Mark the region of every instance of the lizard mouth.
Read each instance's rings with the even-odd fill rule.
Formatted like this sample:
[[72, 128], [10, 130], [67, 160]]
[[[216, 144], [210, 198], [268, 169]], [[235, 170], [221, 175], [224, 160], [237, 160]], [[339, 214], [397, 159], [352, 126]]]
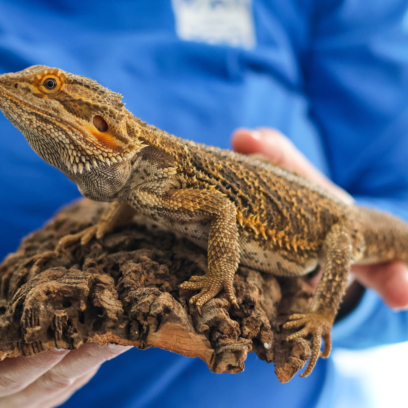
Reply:
[[[44, 153], [44, 149], [39, 147], [38, 139], [44, 139], [42, 144], [56, 142], [61, 144], [60, 155], [60, 162], [69, 170], [73, 170], [76, 175], [77, 171], [82, 174], [84, 167], [88, 170], [101, 164], [109, 166], [125, 161], [131, 157], [145, 145], [129, 140], [128, 144], [122, 141], [102, 124], [97, 122], [98, 127], [93, 123], [80, 118], [76, 118], [68, 112], [64, 113], [62, 104], [59, 110], [51, 106], [47, 107], [39, 107], [4, 88], [0, 81], [0, 108], [8, 119], [22, 132], [31, 146], [41, 157], [52, 165], [64, 171], [67, 171], [56, 164], [57, 158], [51, 158]], [[33, 121], [27, 113], [44, 119]]]
[[[0, 96], [4, 97], [9, 100], [21, 109], [30, 112], [39, 114], [45, 117], [55, 123], [54, 121], [59, 115], [53, 114], [49, 111], [46, 111], [34, 106], [27, 102], [22, 100], [16, 96], [9, 94], [0, 84]], [[18, 115], [13, 115], [13, 112], [4, 107], [1, 102], [2, 98], [0, 97], [0, 108], [3, 112], [8, 114], [12, 116], [16, 122], [20, 123]], [[55, 124], [60, 126], [61, 120]]]
[[[88, 123], [82, 123], [75, 119], [71, 120], [63, 119], [61, 114], [53, 113], [52, 111], [39, 108], [34, 106], [28, 102], [24, 101], [20, 98], [10, 94], [0, 84], [0, 108], [4, 113], [13, 118], [13, 122], [18, 125], [17, 127], [24, 133], [25, 129], [18, 114], [12, 112], [1, 103], [2, 96], [10, 101], [22, 110], [43, 116], [50, 121], [57, 127], [63, 129], [73, 143], [82, 145], [82, 147], [86, 148], [86, 146], [94, 148], [95, 147], [103, 152], [110, 153], [116, 151], [118, 152], [122, 150], [123, 146], [115, 137], [104, 129], [100, 130], [97, 128], [93, 129]], [[77, 140], [72, 140], [73, 134], [79, 134], [83, 137], [81, 141], [74, 137]]]
[[[0, 95], [9, 100], [15, 104], [23, 109], [25, 108], [26, 110], [39, 113], [45, 116], [50, 116], [50, 115], [44, 112], [43, 112], [39, 109], [34, 107], [27, 103], [22, 101], [18, 98], [9, 94], [8, 92], [4, 90], [4, 88], [0, 86]], [[11, 112], [5, 108], [3, 104], [1, 102], [2, 98], [0, 98], [0, 108], [3, 112], [11, 114]]]

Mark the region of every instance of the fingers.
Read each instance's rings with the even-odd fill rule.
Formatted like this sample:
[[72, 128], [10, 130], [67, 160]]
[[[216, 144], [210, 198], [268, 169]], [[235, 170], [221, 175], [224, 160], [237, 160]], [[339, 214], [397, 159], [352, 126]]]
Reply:
[[67, 394], [71, 390], [73, 394], [75, 388], [75, 384], [78, 384], [77, 380], [96, 370], [103, 362], [109, 360], [127, 350], [129, 347], [118, 346], [114, 345], [101, 346], [91, 343], [87, 343], [78, 349], [70, 352], [66, 355], [64, 359], [40, 376], [33, 382], [21, 391], [7, 397], [0, 398], [0, 406], [9, 408], [20, 407], [33, 408], [38, 406], [45, 407], [54, 405], [46, 405], [44, 401], [52, 401], [60, 395]]
[[82, 376], [75, 380], [73, 384], [69, 387], [58, 394], [54, 396], [50, 399], [40, 403], [36, 408], [58, 407], [65, 402], [79, 389], [91, 380], [98, 370], [99, 368], [98, 366], [97, 368]]
[[261, 154], [266, 157], [275, 164], [286, 169], [297, 173], [311, 181], [322, 186], [342, 200], [350, 204], [354, 202], [351, 196], [333, 183], [315, 168], [299, 150], [293, 145], [291, 141], [275, 129], [259, 128], [255, 130], [243, 129], [239, 129], [235, 131], [232, 137], [232, 143], [234, 150], [240, 153], [247, 154]]
[[279, 131], [272, 129], [259, 128], [255, 130], [245, 129], [239, 129], [235, 131], [232, 137], [232, 144], [235, 151], [245, 154], [261, 154], [278, 165], [286, 168], [292, 171], [298, 171], [302, 167], [296, 165], [296, 161], [292, 159], [294, 153], [302, 156], [302, 161], [306, 160], [302, 154], [295, 148], [291, 141], [282, 135]]
[[388, 306], [395, 310], [408, 309], [408, 268], [402, 261], [395, 261], [386, 264], [364, 265], [353, 265], [351, 270], [354, 274], [357, 280], [364, 286], [371, 288], [377, 292]]
[[1, 362], [0, 363], [0, 397], [5, 396], [19, 392], [25, 388], [39, 377], [51, 369], [65, 357], [70, 352], [67, 350], [51, 350], [28, 358], [24, 357], [8, 358]]

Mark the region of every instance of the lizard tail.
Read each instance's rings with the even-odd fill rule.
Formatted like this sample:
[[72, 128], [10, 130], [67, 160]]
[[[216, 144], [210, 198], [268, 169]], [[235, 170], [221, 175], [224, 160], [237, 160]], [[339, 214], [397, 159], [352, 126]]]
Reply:
[[358, 208], [358, 218], [362, 224], [361, 229], [364, 239], [363, 251], [359, 263], [374, 263], [385, 262], [393, 260], [400, 260], [408, 264], [408, 224], [396, 217], [386, 213], [366, 208]]

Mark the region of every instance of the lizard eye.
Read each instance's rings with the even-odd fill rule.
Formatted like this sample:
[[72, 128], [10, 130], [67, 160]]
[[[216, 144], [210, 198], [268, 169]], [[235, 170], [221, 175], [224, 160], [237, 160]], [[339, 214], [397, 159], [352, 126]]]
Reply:
[[55, 79], [53, 78], [46, 78], [44, 82], [44, 87], [48, 90], [53, 90], [57, 85], [57, 83]]
[[55, 94], [61, 89], [62, 83], [60, 79], [56, 76], [52, 76], [48, 75], [41, 81], [41, 85], [40, 88], [42, 92], [46, 94], [50, 94], [54, 95]]

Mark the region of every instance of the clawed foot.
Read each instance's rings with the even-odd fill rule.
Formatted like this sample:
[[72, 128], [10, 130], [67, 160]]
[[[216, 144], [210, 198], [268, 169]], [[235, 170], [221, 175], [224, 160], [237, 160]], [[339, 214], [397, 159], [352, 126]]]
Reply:
[[239, 308], [237, 300], [234, 293], [233, 280], [209, 276], [208, 273], [203, 276], [192, 276], [187, 283], [186, 281], [180, 285], [180, 289], [197, 290], [202, 290], [190, 299], [190, 303], [196, 305], [199, 312], [201, 315], [201, 308], [205, 303], [213, 298], [223, 289], [224, 289], [230, 302], [234, 307]]
[[[291, 341], [298, 338], [306, 338], [309, 334], [312, 338], [312, 353], [308, 364], [304, 372], [300, 377], [306, 377], [311, 373], [316, 363], [319, 356], [326, 358], [329, 356], [331, 348], [331, 331], [332, 323], [323, 315], [311, 312], [304, 314], [295, 314], [289, 317], [288, 322], [283, 325], [283, 329], [287, 329], [298, 328], [304, 326], [301, 330], [288, 336], [286, 340]], [[324, 341], [324, 350], [320, 353], [320, 350], [322, 342], [322, 337]]]
[[102, 231], [98, 228], [98, 224], [96, 224], [83, 230], [75, 234], [71, 234], [61, 238], [56, 248], [56, 252], [60, 252], [65, 250], [69, 247], [80, 243], [80, 245], [85, 246], [95, 237], [98, 239], [102, 238], [104, 234], [104, 231]]

